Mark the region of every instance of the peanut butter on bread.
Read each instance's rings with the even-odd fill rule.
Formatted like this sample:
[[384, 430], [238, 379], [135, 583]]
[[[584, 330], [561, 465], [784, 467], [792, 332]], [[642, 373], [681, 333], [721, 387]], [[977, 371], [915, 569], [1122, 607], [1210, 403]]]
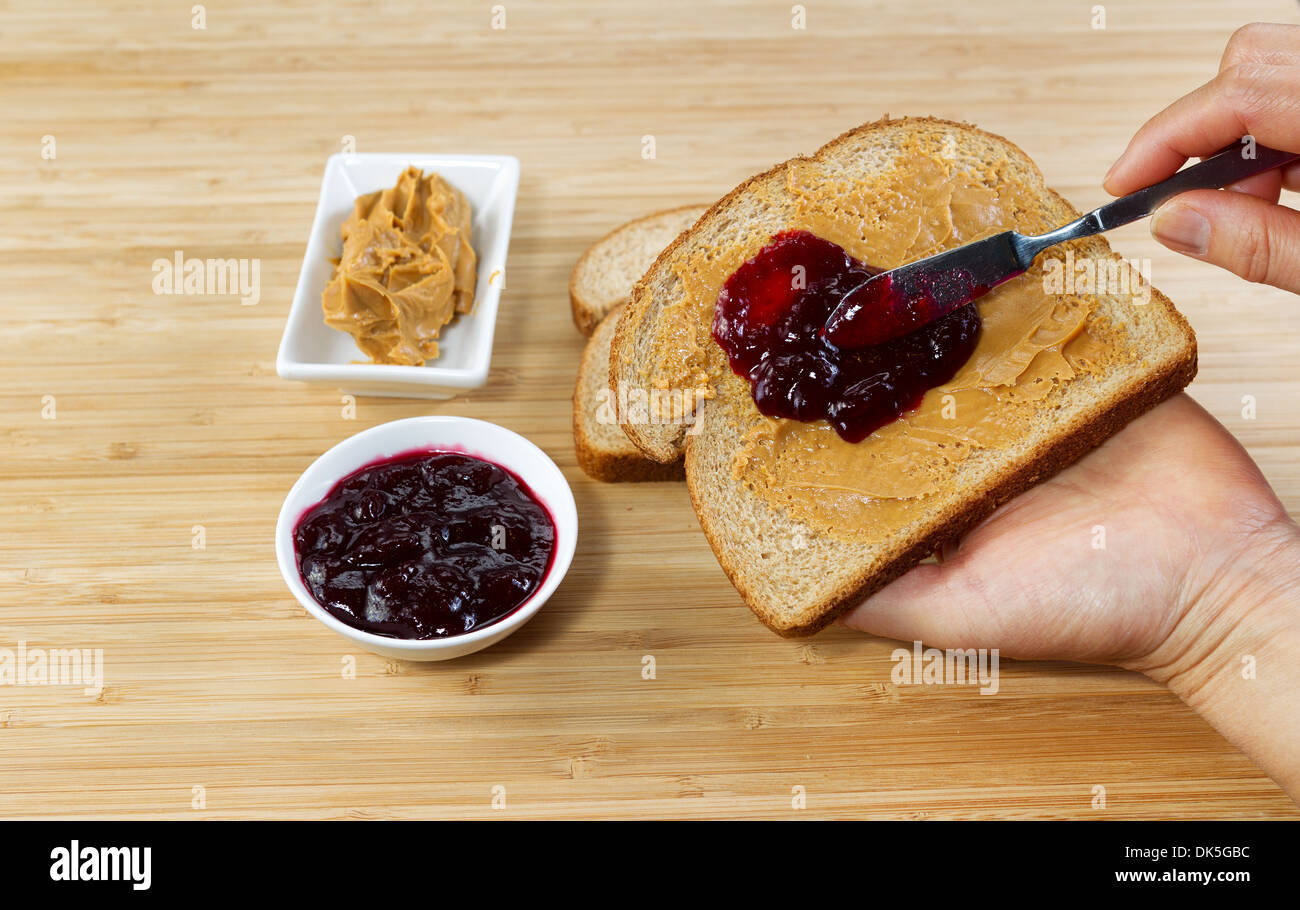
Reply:
[[[1026, 274], [998, 288], [977, 303], [984, 318], [979, 344], [969, 362], [948, 382], [927, 392], [920, 406], [857, 443], [846, 442], [824, 421], [805, 423], [747, 412], [744, 445], [733, 455], [733, 477], [793, 518], [823, 534], [850, 540], [904, 518], [919, 499], [934, 494], [950, 481], [956, 465], [981, 449], [1004, 449], [1061, 397], [1065, 384], [1125, 349], [1105, 342], [1110, 326], [1094, 315], [1095, 297], [1048, 293], [1043, 282], [1046, 263], [1060, 252], [1045, 257]], [[898, 157], [872, 175], [826, 174], [804, 158], [785, 167], [786, 224], [835, 242], [857, 258], [883, 271], [1014, 226], [1035, 234], [1054, 226], [1030, 188], [981, 170], [982, 163], [950, 160], [935, 137], [914, 134], [899, 141]], [[669, 389], [690, 382], [717, 388], [730, 369], [713, 353], [709, 327], [722, 283], [769, 238], [762, 224], [738, 242], [701, 246], [671, 263], [685, 293], [666, 316], [653, 364], [655, 386]]]
[[419, 366], [438, 356], [439, 331], [457, 315], [470, 312], [474, 301], [477, 261], [471, 242], [471, 207], [464, 194], [437, 175], [409, 166], [391, 189], [358, 196], [351, 216], [342, 226], [343, 252], [321, 299], [326, 325], [350, 333], [363, 352], [375, 363]]

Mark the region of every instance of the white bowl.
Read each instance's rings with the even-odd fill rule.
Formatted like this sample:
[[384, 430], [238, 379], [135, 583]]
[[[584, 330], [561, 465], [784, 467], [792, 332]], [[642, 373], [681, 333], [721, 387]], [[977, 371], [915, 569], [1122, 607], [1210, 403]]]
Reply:
[[[561, 471], [541, 449], [523, 437], [498, 425], [470, 418], [450, 416], [424, 416], [393, 421], [365, 430], [335, 445], [310, 465], [291, 488], [279, 514], [275, 535], [277, 562], [287, 585], [307, 611], [337, 633], [367, 649], [389, 657], [421, 661], [447, 660], [481, 650], [510, 635], [534, 616], [559, 585], [571, 563], [576, 544], [578, 524], [573, 494]], [[361, 467], [381, 459], [423, 448], [459, 451], [494, 462], [517, 475], [549, 511], [555, 526], [554, 553], [550, 568], [533, 595], [505, 617], [483, 628], [442, 639], [416, 640], [387, 637], [359, 630], [332, 616], [312, 595], [300, 577], [294, 546], [294, 529], [304, 513], [325, 498], [337, 481]]]
[[[401, 397], [446, 398], [484, 384], [488, 374], [500, 293], [504, 286], [507, 253], [519, 178], [519, 161], [511, 156], [463, 155], [334, 154], [329, 158], [300, 276], [277, 357], [277, 372], [282, 378], [328, 384], [350, 393]], [[474, 311], [459, 317], [442, 331], [439, 341], [440, 356], [423, 367], [371, 363], [349, 334], [325, 325], [320, 298], [342, 249], [341, 229], [359, 195], [392, 187], [403, 170], [410, 165], [436, 172], [466, 195], [472, 207], [472, 244], [479, 259]]]

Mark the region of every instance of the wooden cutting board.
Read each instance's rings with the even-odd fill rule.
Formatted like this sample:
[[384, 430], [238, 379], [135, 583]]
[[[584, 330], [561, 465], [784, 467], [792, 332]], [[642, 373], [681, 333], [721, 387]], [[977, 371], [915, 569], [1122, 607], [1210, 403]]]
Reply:
[[[1199, 0], [1107, 4], [1104, 30], [1086, 2], [807, 3], [803, 29], [789, 3], [580, 2], [275, 4], [223, 0], [200, 13], [185, 5], [67, 2], [8, 6], [0, 15], [2, 353], [0, 381], [0, 647], [102, 648], [104, 687], [0, 687], [0, 816], [273, 817], [653, 816], [1018, 817], [1300, 817], [1286, 795], [1175, 697], [1140, 676], [1096, 666], [1004, 662], [997, 698], [963, 687], [896, 687], [890, 680], [892, 642], [833, 629], [808, 641], [779, 640], [751, 618], [712, 557], [680, 485], [604, 486], [583, 477], [571, 451], [569, 398], [582, 342], [568, 319], [567, 272], [586, 245], [621, 221], [669, 205], [714, 199], [751, 174], [886, 112], [962, 118], [1014, 139], [1078, 207], [1101, 203], [1100, 177], [1142, 119], [1212, 75], [1229, 32], [1250, 19], [1296, 20], [1294, 3]], [[275, 568], [271, 533], [282, 498], [301, 470], [339, 439], [387, 420], [429, 413], [473, 415], [520, 431], [551, 453], [573, 484], [583, 528], [565, 586], [528, 627], [493, 650], [439, 666], [394, 662], [356, 650], [303, 612]], [[449, 403], [359, 398], [352, 413], [337, 391], [278, 380], [273, 366], [327, 158], [351, 141], [357, 151], [512, 153], [523, 172], [490, 383]], [[1200, 335], [1201, 373], [1191, 391], [1246, 444], [1293, 513], [1300, 510], [1300, 398], [1295, 299], [1162, 251], [1138, 224], [1113, 237], [1118, 251], [1152, 260], [1155, 283], [1184, 309]], [[153, 260], [185, 256], [261, 259], [261, 300], [153, 294]], [[1257, 418], [1242, 418], [1244, 395], [1256, 397]]]

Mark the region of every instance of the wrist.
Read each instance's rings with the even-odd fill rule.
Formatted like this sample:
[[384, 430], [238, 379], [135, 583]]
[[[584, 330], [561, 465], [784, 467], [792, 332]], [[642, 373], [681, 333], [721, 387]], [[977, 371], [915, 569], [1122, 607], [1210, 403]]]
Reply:
[[1295, 798], [1300, 797], [1300, 771], [1295, 748], [1300, 740], [1300, 697], [1295, 680], [1296, 654], [1300, 652], [1300, 527], [1283, 515], [1241, 537], [1241, 547], [1215, 547], [1187, 571], [1177, 620], [1158, 648], [1128, 666], [1165, 685], [1210, 722], [1221, 733], [1250, 756]]
[[1284, 516], [1252, 532], [1239, 546], [1206, 552], [1186, 574], [1179, 597], [1178, 617], [1160, 645], [1144, 656], [1129, 662], [1127, 666], [1161, 683], [1192, 704], [1227, 672], [1237, 677], [1242, 658], [1249, 650], [1270, 644], [1276, 636], [1296, 627], [1300, 614], [1300, 527]]

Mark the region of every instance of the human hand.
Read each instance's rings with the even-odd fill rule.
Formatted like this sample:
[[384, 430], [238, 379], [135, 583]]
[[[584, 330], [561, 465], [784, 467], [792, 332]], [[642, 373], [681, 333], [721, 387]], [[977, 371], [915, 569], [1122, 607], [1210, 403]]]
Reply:
[[[1300, 630], [1300, 532], [1247, 453], [1227, 430], [1183, 393], [1141, 417], [1073, 465], [1007, 503], [945, 553], [940, 564], [921, 564], [882, 589], [840, 622], [868, 633], [944, 648], [997, 648], [1004, 657], [1113, 663], [1139, 671], [1169, 686], [1300, 800]], [[1241, 674], [1243, 657], [1259, 664], [1258, 674]]]
[[997, 647], [1008, 657], [1114, 663], [1141, 669], [1199, 605], [1214, 612], [1207, 599], [1228, 600], [1261, 555], [1297, 535], [1296, 527], [1250, 457], [1230, 433], [1183, 393], [1143, 416], [1075, 464], [1005, 504], [945, 553], [940, 564], [921, 564], [877, 593], [842, 620], [849, 627], [900, 640], [918, 639], [939, 647]]
[[[1300, 153], [1300, 26], [1258, 23], [1239, 28], [1229, 40], [1215, 78], [1167, 107], [1141, 127], [1105, 178], [1103, 187], [1115, 196], [1130, 193], [1168, 177], [1191, 157], [1207, 156], [1248, 135], [1260, 144]], [[1300, 161], [1240, 182], [1227, 191], [1201, 190], [1184, 193], [1165, 203], [1151, 218], [1152, 236], [1170, 249], [1221, 266], [1250, 281], [1264, 283], [1300, 293], [1300, 212], [1279, 204], [1281, 189], [1300, 190]]]

